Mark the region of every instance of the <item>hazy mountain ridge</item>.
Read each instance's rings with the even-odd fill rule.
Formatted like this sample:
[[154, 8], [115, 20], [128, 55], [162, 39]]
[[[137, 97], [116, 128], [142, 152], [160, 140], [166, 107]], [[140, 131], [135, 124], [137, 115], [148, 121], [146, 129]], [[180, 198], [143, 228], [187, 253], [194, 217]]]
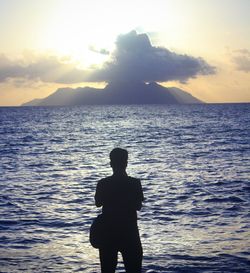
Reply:
[[44, 99], [34, 99], [30, 101], [22, 104], [22, 106], [36, 106]]
[[54, 93], [43, 99], [35, 99], [29, 102], [22, 104], [22, 106], [52, 106], [89, 105], [122, 104], [195, 104], [203, 102], [189, 94], [189, 93], [178, 88], [172, 87], [167, 88], [154, 82], [148, 84], [140, 82], [111, 82], [104, 89], [100, 89], [88, 87], [80, 87], [75, 89], [71, 88], [59, 88]]

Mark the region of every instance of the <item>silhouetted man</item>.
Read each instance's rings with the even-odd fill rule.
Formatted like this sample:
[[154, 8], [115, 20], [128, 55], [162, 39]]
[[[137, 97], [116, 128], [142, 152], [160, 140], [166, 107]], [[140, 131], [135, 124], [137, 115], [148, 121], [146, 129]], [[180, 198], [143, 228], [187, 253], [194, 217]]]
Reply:
[[137, 223], [137, 210], [141, 210], [143, 198], [144, 200], [141, 184], [139, 179], [133, 178], [127, 175], [126, 170], [128, 158], [128, 153], [126, 150], [119, 148], [114, 148], [110, 154], [110, 164], [113, 170], [113, 175], [109, 177], [100, 180], [97, 185], [95, 197], [95, 202], [97, 207], [102, 206], [102, 213], [105, 220], [105, 224], [107, 228], [103, 245], [99, 249], [101, 268], [101, 273], [114, 273], [117, 265], [118, 255], [119, 251], [122, 255], [125, 267], [127, 273], [140, 273], [142, 264], [142, 248]]

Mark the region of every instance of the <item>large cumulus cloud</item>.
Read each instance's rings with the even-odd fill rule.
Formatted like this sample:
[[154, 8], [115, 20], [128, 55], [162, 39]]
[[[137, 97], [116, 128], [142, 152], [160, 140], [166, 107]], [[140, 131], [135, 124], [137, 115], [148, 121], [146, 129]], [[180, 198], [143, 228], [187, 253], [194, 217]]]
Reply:
[[197, 77], [199, 75], [209, 75], [215, 73], [215, 68], [208, 64], [204, 59], [175, 53], [165, 48], [152, 46], [147, 34], [137, 34], [135, 30], [127, 34], [119, 36], [116, 43], [116, 49], [113, 55], [112, 60], [105, 63], [102, 68], [93, 73], [90, 79], [93, 81], [115, 81], [119, 80], [124, 81], [124, 80], [147, 81], [155, 81], [162, 82], [174, 80], [182, 82], [186, 82], [188, 79]]

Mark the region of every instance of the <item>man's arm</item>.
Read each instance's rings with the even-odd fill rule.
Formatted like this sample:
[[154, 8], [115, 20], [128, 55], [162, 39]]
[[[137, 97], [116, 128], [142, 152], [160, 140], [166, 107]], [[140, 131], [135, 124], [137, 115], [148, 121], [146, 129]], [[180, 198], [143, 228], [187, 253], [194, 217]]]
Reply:
[[101, 184], [102, 184], [101, 181], [99, 181], [96, 188], [95, 197], [95, 204], [97, 207], [101, 207], [103, 204], [103, 192]]
[[141, 181], [139, 180], [137, 180], [137, 188], [136, 186], [137, 192], [136, 208], [136, 210], [140, 211], [138, 210], [141, 210], [142, 206], [142, 202], [144, 201], [144, 196], [141, 184]]

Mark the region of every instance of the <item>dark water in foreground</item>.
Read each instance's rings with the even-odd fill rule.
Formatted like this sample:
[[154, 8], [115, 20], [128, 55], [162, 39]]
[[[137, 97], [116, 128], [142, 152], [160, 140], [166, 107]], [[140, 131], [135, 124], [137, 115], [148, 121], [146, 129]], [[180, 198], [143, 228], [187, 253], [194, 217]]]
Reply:
[[[98, 212], [94, 205], [93, 199], [96, 182], [104, 176], [111, 174], [108, 157], [109, 151], [116, 146], [127, 148], [130, 155], [129, 174], [142, 179], [142, 183], [147, 200], [139, 216], [139, 223], [144, 250], [143, 272], [208, 272], [250, 272], [250, 178], [250, 103], [230, 105], [158, 106], [132, 106], [33, 108], [0, 108], [0, 272], [83, 272], [90, 273], [99, 272], [98, 252], [88, 244], [88, 230], [92, 219]], [[121, 262], [117, 272], [124, 272]]]

